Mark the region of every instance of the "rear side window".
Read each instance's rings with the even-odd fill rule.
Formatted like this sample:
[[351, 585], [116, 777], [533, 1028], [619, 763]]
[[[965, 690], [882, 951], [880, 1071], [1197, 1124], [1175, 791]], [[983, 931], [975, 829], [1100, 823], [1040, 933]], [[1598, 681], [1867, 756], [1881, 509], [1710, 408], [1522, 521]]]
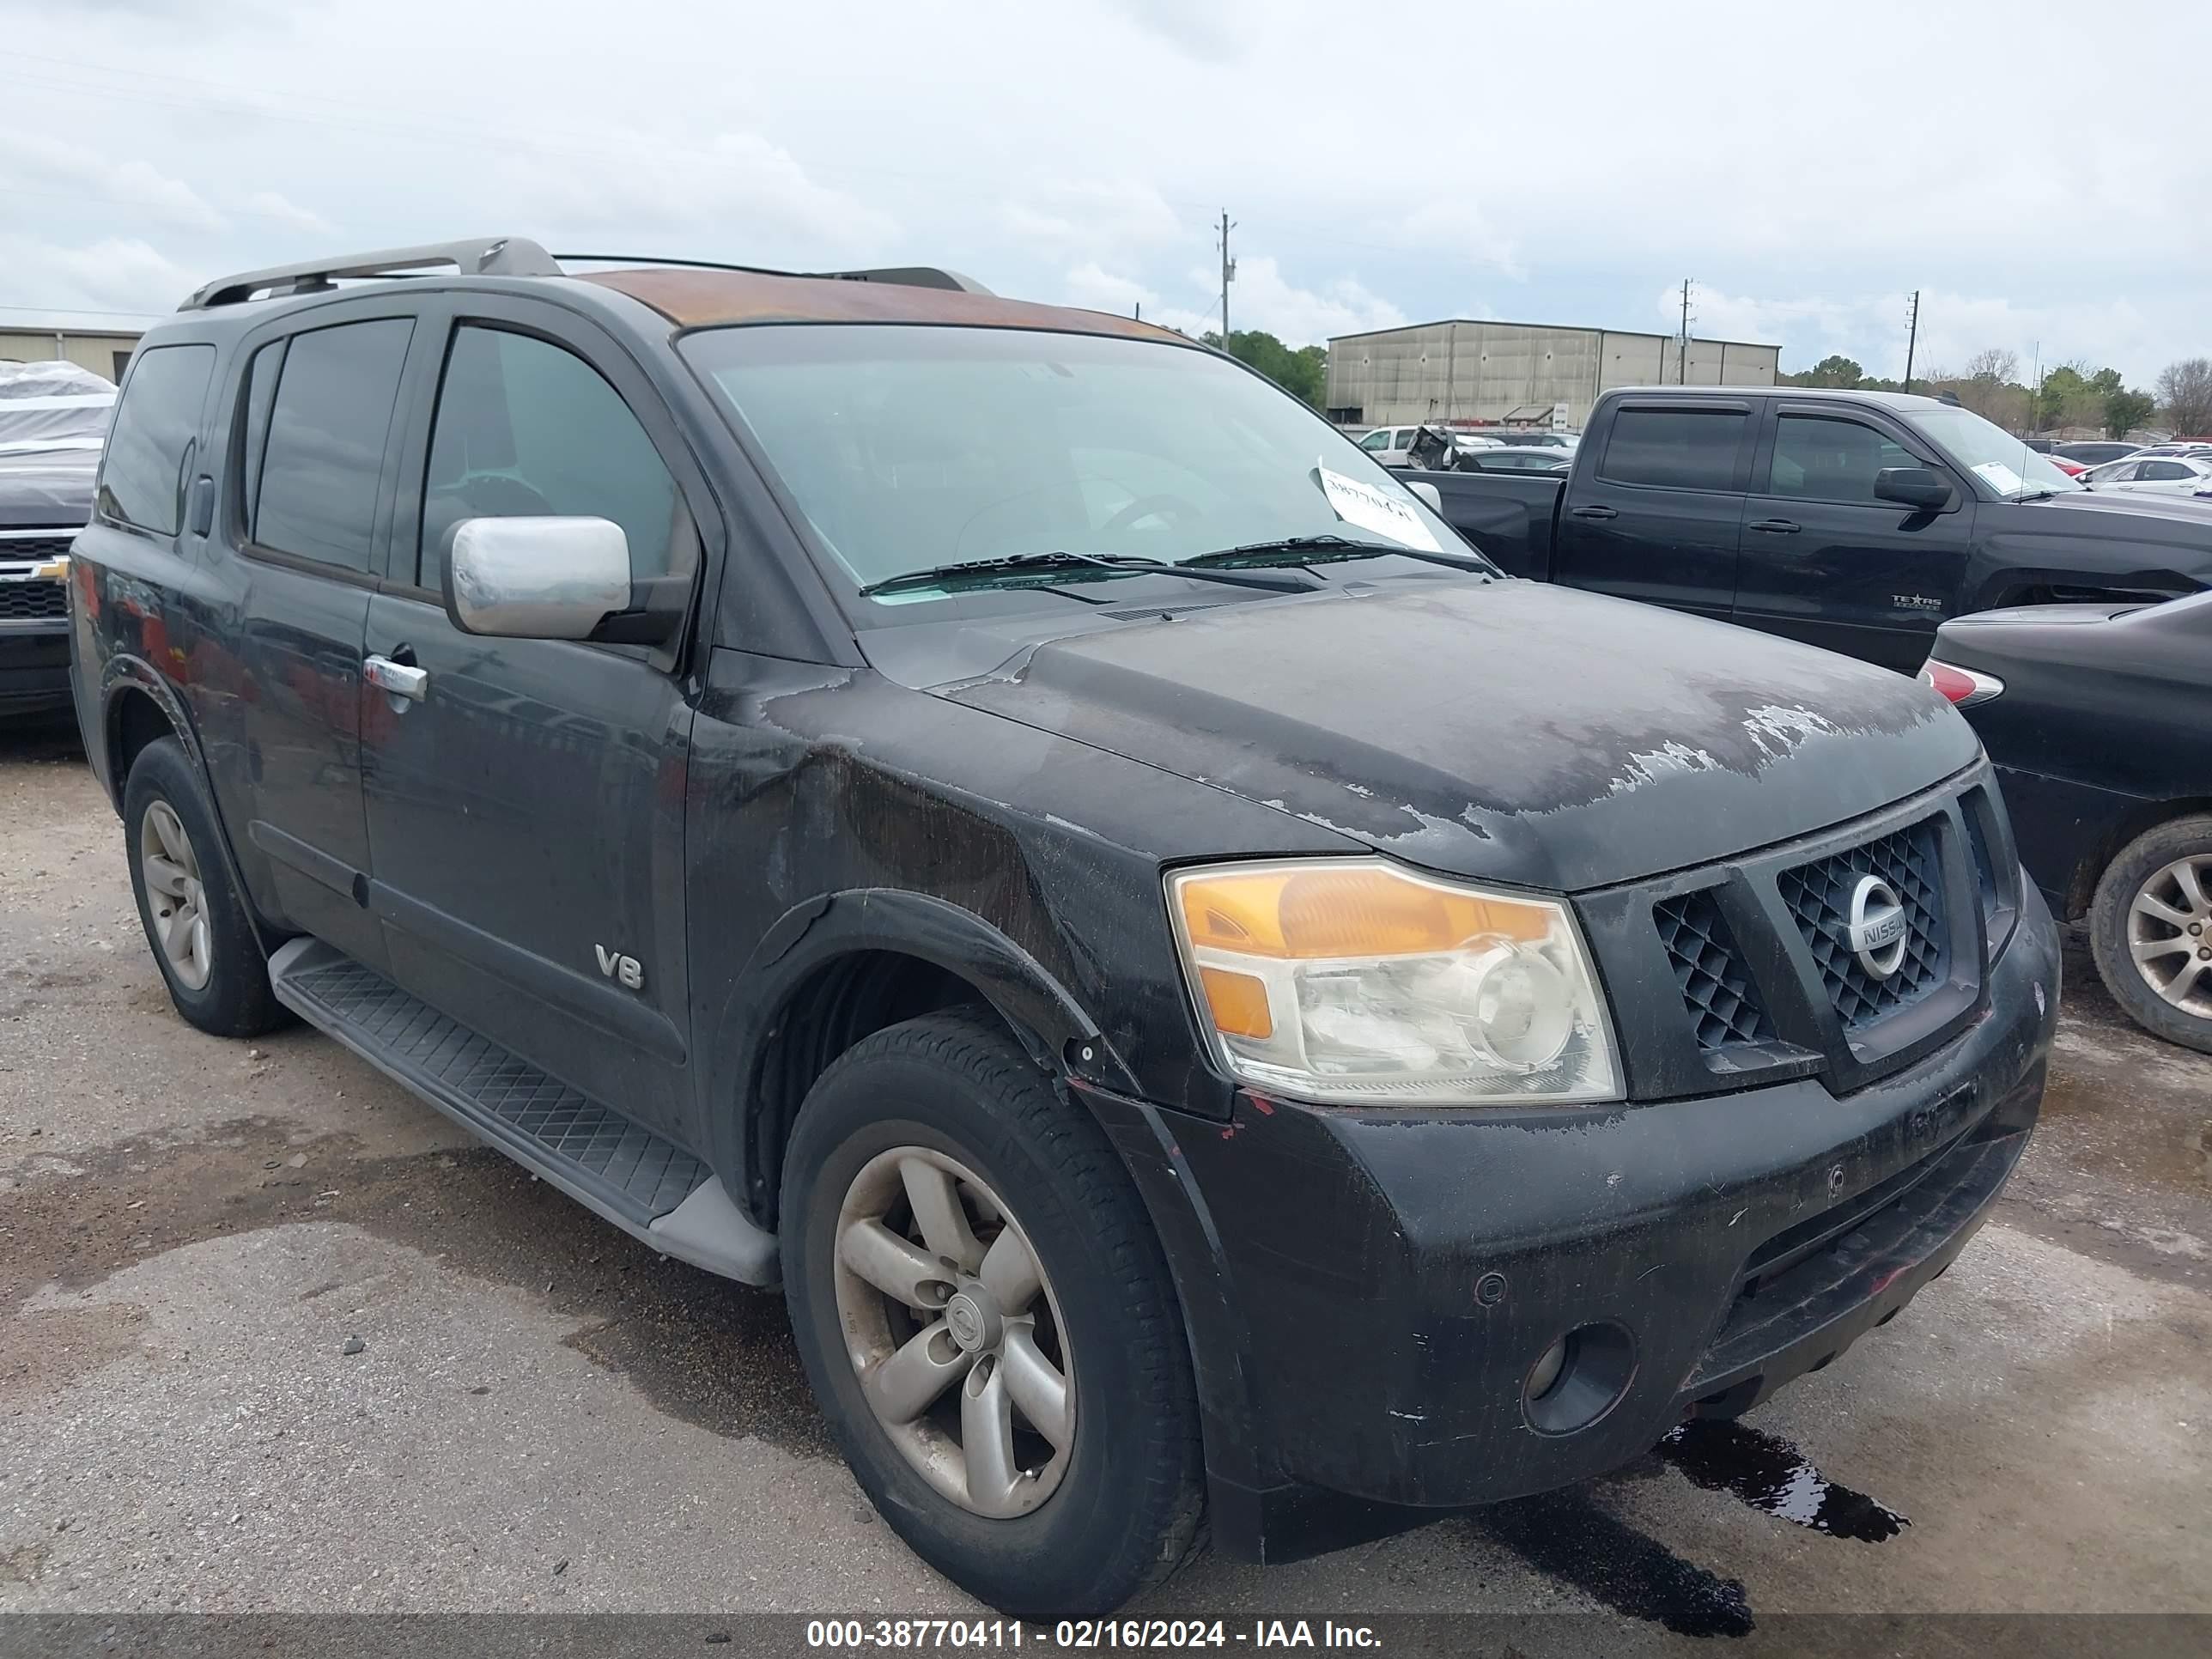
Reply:
[[2178, 460], [2153, 460], [2143, 464], [2139, 477], [2145, 481], [2174, 482], [2190, 478], [2196, 476], [2189, 466]]
[[434, 591], [441, 585], [445, 541], [454, 525], [466, 518], [550, 515], [602, 517], [619, 525], [627, 537], [634, 578], [687, 574], [693, 565], [696, 539], [676, 485], [644, 429], [621, 397], [589, 364], [567, 349], [527, 335], [465, 325], [457, 331], [447, 364], [433, 433], [424, 496], [418, 583]]
[[1618, 483], [1697, 489], [1727, 490], [1735, 489], [1736, 459], [1748, 416], [1741, 410], [1692, 410], [1626, 408], [1617, 413], [1599, 475]]
[[374, 518], [385, 448], [413, 322], [402, 318], [343, 325], [296, 335], [287, 343], [266, 423], [265, 447], [251, 517], [251, 539], [264, 548], [361, 573], [371, 569]]
[[182, 522], [187, 473], [216, 355], [211, 344], [152, 347], [141, 351], [121, 398], [103, 459], [97, 507], [102, 516], [164, 535], [176, 535]]

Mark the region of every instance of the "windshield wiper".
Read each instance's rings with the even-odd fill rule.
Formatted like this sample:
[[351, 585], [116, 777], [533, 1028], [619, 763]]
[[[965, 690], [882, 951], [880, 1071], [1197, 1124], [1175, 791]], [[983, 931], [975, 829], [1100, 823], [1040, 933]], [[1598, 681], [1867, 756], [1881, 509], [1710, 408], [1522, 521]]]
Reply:
[[865, 596], [917, 587], [985, 585], [1002, 579], [1043, 573], [1100, 571], [1109, 574], [1164, 574], [1280, 593], [1311, 592], [1314, 586], [1304, 581], [1188, 567], [1182, 563], [1130, 555], [1095, 554], [1055, 550], [960, 562], [896, 574], [864, 586], [859, 591]]
[[1397, 556], [1489, 576], [1499, 574], [1493, 566], [1479, 556], [1418, 549], [1388, 542], [1358, 541], [1329, 532], [1248, 544], [1179, 561], [1179, 568], [1266, 567]]

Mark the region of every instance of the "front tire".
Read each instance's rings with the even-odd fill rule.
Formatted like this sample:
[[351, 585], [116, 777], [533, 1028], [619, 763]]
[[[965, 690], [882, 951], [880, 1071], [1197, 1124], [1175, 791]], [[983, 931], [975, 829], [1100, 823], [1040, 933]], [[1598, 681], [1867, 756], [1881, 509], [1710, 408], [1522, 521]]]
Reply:
[[2161, 1038], [2203, 1052], [2212, 1053], [2212, 815], [2179, 817], [2148, 830], [2116, 854], [2098, 884], [2090, 914], [2092, 946], [2100, 974], [2114, 998], [2135, 1021]]
[[915, 1552], [965, 1590], [1004, 1613], [1033, 1620], [1101, 1615], [1167, 1577], [1202, 1546], [1203, 1490], [1196, 1403], [1179, 1309], [1158, 1243], [1135, 1189], [1097, 1122], [1060, 1099], [1027, 1056], [988, 1015], [928, 1015], [870, 1036], [838, 1060], [809, 1092], [787, 1152], [781, 1200], [785, 1289], [800, 1355], [856, 1478], [881, 1515]]
[[211, 1035], [229, 1037], [255, 1036], [283, 1023], [286, 1014], [271, 991], [264, 957], [228, 869], [211, 811], [179, 740], [168, 736], [148, 744], [136, 757], [125, 783], [124, 803], [126, 848], [133, 890], [149, 947], [178, 1012], [191, 1024]]

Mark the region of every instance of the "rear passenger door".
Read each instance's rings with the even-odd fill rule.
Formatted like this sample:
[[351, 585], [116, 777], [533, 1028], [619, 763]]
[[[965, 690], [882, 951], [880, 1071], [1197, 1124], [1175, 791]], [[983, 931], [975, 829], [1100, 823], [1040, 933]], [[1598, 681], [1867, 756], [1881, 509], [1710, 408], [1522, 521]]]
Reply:
[[1777, 401], [1755, 462], [1755, 489], [1746, 508], [1735, 616], [1737, 622], [1909, 673], [1917, 672], [1927, 655], [1937, 624], [1954, 608], [1965, 583], [1972, 520], [1972, 495], [1954, 481], [1950, 506], [1934, 514], [1880, 500], [1873, 494], [1875, 476], [1886, 468], [1925, 466], [1950, 479], [1952, 474], [1931, 447], [1876, 417]]
[[691, 715], [675, 648], [469, 635], [450, 621], [440, 590], [447, 535], [465, 518], [587, 515], [611, 519], [626, 532], [635, 585], [687, 587], [696, 580], [711, 502], [659, 398], [628, 354], [593, 325], [544, 301], [466, 295], [434, 319], [435, 365], [413, 396], [389, 579], [370, 606], [366, 650], [421, 676], [417, 696], [367, 694], [376, 717], [363, 738], [374, 902], [385, 920], [393, 977], [431, 1005], [592, 1097], [657, 1128], [679, 1128], [687, 1097], [684, 798]]
[[237, 633], [244, 687], [236, 718], [244, 742], [249, 854], [287, 920], [372, 966], [386, 962], [383, 933], [367, 907], [368, 842], [361, 781], [362, 656], [366, 621], [389, 529], [393, 419], [418, 324], [405, 307], [365, 301], [316, 308], [278, 331], [246, 341], [226, 518], [245, 584]]
[[1726, 620], [1735, 604], [1740, 532], [1754, 425], [1751, 402], [1706, 398], [1668, 399], [1657, 395], [1625, 399], [1616, 405], [1603, 432], [1593, 435], [1592, 466], [1572, 476], [1559, 518], [1554, 578], [1559, 582]]

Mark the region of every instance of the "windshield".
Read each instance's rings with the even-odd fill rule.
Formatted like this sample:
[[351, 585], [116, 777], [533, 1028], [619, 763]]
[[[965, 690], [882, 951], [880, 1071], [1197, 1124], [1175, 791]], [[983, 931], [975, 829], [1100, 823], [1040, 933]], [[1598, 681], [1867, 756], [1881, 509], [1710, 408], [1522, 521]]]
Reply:
[[[1321, 536], [1465, 554], [1464, 544], [1401, 483], [1304, 406], [1231, 362], [1197, 349], [1144, 341], [1039, 331], [921, 325], [738, 326], [691, 334], [681, 348], [753, 434], [817, 538], [859, 586], [967, 562], [1059, 551], [1177, 562], [1234, 547]], [[883, 605], [933, 600], [945, 591], [922, 585], [878, 596]], [[1128, 572], [1099, 568], [1066, 573], [1069, 580], [1127, 580]]]
[[1944, 407], [1905, 411], [1905, 419], [1941, 449], [1955, 465], [1978, 477], [2000, 496], [2007, 499], [2078, 491], [2083, 488], [2044, 456], [2028, 449], [2025, 442], [1967, 409]]

